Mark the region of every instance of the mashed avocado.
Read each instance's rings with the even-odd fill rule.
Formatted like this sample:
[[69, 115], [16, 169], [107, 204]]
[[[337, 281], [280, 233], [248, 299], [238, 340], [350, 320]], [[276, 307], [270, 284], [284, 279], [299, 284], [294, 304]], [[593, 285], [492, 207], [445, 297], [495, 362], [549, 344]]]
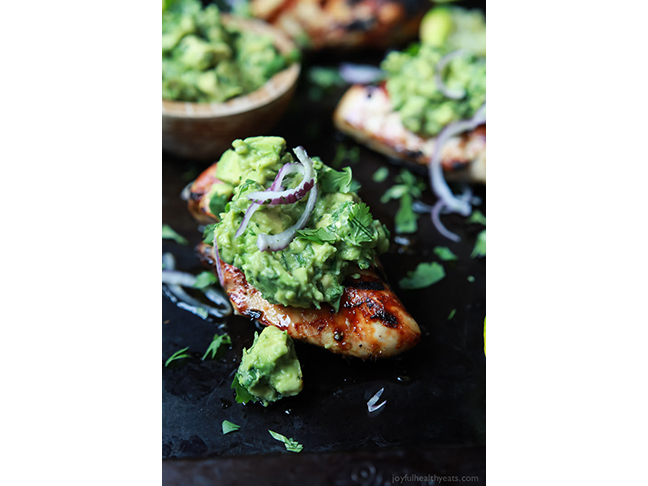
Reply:
[[162, 27], [162, 99], [198, 102], [219, 102], [257, 90], [274, 75], [286, 67], [289, 62], [274, 46], [271, 37], [247, 32], [222, 24], [219, 9], [213, 4], [203, 9], [199, 0], [168, 0], [163, 2]]
[[[323, 303], [328, 303], [337, 308], [344, 289], [342, 283], [347, 275], [354, 272], [355, 266], [365, 269], [372, 265], [377, 254], [385, 252], [389, 245], [387, 229], [373, 218], [368, 208], [350, 188], [352, 180], [350, 170], [339, 172], [328, 167], [317, 158], [313, 158], [319, 195], [307, 224], [283, 251], [260, 251], [257, 246], [258, 234], [278, 234], [294, 225], [305, 209], [307, 197], [296, 203], [272, 206], [263, 205], [255, 212], [245, 230], [237, 239], [235, 235], [251, 202], [246, 196], [251, 192], [264, 190], [269, 187], [284, 164], [295, 161], [293, 157], [286, 149], [285, 139], [278, 137], [255, 137], [233, 142], [233, 148], [224, 153], [217, 166], [216, 177], [233, 188], [233, 197], [219, 217], [221, 221], [214, 227], [214, 238], [218, 245], [220, 259], [242, 270], [248, 282], [271, 303], [299, 307], [319, 307]], [[284, 179], [284, 188], [295, 188], [301, 180], [301, 174], [291, 174]]]
[[456, 57], [447, 64], [442, 75], [445, 86], [454, 91], [464, 90], [466, 95], [459, 99], [449, 99], [439, 89], [434, 77], [436, 66], [443, 56], [449, 52], [446, 48], [424, 44], [416, 45], [404, 52], [391, 52], [380, 65], [388, 74], [386, 88], [395, 109], [399, 114], [404, 125], [408, 130], [426, 136], [437, 135], [448, 123], [458, 120], [471, 118], [486, 100], [486, 62], [485, 57], [472, 54]]
[[424, 43], [439, 47], [444, 47], [449, 50], [465, 49], [482, 56], [486, 56], [486, 25], [484, 13], [478, 9], [470, 10], [459, 7], [450, 7], [442, 6], [431, 9], [422, 20], [420, 27], [420, 39]]
[[286, 331], [282, 331], [275, 327], [269, 326], [263, 330], [261, 334], [256, 333], [252, 348], [243, 350], [243, 356], [232, 386], [237, 392], [237, 400], [244, 403], [249, 399], [261, 402], [265, 406], [284, 397], [297, 395], [303, 389], [303, 382], [300, 364], [297, 358], [293, 342]]

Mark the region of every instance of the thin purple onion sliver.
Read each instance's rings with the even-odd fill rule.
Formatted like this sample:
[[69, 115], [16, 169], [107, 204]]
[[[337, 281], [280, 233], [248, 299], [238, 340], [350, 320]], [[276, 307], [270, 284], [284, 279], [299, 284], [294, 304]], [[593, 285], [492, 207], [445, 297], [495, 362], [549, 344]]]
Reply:
[[443, 225], [440, 220], [440, 212], [444, 209], [467, 216], [470, 214], [472, 208], [469, 197], [458, 197], [453, 194], [444, 178], [441, 162], [441, 151], [443, 146], [450, 138], [466, 131], [472, 130], [486, 122], [486, 104], [485, 102], [470, 120], [463, 120], [451, 123], [445, 126], [437, 138], [434, 148], [429, 167], [429, 175], [432, 188], [439, 200], [433, 207], [431, 213], [432, 222], [440, 233], [454, 241], [458, 241], [461, 239], [457, 235], [448, 231]]
[[460, 99], [464, 97], [466, 93], [465, 90], [457, 91], [453, 91], [446, 87], [442, 79], [442, 72], [446, 65], [452, 60], [463, 55], [468, 54], [468, 51], [460, 49], [447, 54], [440, 59], [435, 68], [435, 74], [434, 74], [436, 85], [441, 93], [448, 98], [453, 99]]
[[257, 237], [257, 245], [260, 251], [279, 251], [285, 249], [292, 241], [296, 233], [296, 231], [301, 229], [306, 225], [316, 203], [318, 194], [318, 190], [317, 185], [314, 185], [310, 192], [305, 209], [300, 218], [293, 226], [276, 235], [262, 234]]
[[224, 280], [221, 265], [221, 261], [219, 255], [218, 245], [216, 236], [214, 236], [213, 247], [216, 269], [218, 278], [221, 286], [225, 291], [224, 284]]
[[[280, 170], [269, 189], [269, 191], [282, 191], [283, 189], [282, 184], [285, 177], [289, 174], [298, 172], [303, 174], [304, 170], [304, 166], [297, 163], [286, 163]], [[244, 231], [256, 210], [263, 204], [255, 201], [249, 206], [239, 227], [235, 234], [235, 238], [238, 238]], [[264, 191], [260, 193], [267, 192]]]
[[302, 180], [298, 186], [293, 189], [278, 191], [272, 191], [270, 190], [253, 192], [247, 195], [249, 199], [255, 202], [272, 205], [281, 204], [291, 204], [303, 198], [310, 190], [314, 183], [314, 170], [312, 161], [308, 156], [303, 147], [296, 147], [294, 151], [302, 165], [304, 170]]

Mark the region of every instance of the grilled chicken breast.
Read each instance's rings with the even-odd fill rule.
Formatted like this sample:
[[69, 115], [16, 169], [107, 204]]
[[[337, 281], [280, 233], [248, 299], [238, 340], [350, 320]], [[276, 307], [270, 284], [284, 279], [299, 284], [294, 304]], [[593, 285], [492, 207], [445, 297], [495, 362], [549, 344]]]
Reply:
[[[354, 85], [345, 94], [340, 101], [334, 114], [334, 124], [339, 130], [375, 150], [388, 156], [427, 167], [433, 153], [436, 141], [435, 137], [423, 138], [404, 127], [398, 114], [393, 108], [387, 92], [383, 87]], [[482, 125], [464, 135], [451, 138], [442, 147], [442, 164], [447, 180], [482, 183], [486, 183], [486, 126]]]
[[212, 214], [210, 207], [210, 199], [209, 194], [210, 190], [214, 184], [219, 182], [215, 175], [217, 167], [217, 163], [215, 163], [201, 173], [197, 179], [191, 184], [188, 199], [188, 210], [197, 221], [202, 224], [211, 224], [218, 220], [217, 215]]
[[[272, 304], [263, 298], [261, 294], [248, 283], [243, 272], [234, 266], [221, 261], [224, 289], [227, 293], [236, 313], [255, 319], [265, 326], [273, 326], [286, 331], [292, 338], [323, 347], [332, 352], [365, 359], [394, 356], [416, 345], [420, 339], [420, 327], [405, 309], [400, 301], [374, 269], [366, 270], [357, 269], [358, 278], [349, 278], [345, 286], [338, 313], [326, 303], [321, 309], [305, 309]], [[212, 246], [203, 243], [198, 246], [198, 252], [203, 263], [216, 271], [216, 260]]]
[[423, 15], [430, 7], [429, 1], [425, 0], [251, 0], [250, 7], [252, 15], [275, 25], [303, 45], [312, 49], [369, 47], [384, 48], [415, 38]]

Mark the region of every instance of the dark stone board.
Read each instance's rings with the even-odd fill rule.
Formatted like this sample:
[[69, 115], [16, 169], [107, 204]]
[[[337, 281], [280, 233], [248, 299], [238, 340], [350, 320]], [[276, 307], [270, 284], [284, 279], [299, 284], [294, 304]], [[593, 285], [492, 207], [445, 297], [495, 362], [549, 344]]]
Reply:
[[[284, 121], [269, 134], [284, 136], [290, 148], [302, 144], [311, 156], [318, 156], [330, 164], [339, 144], [360, 149], [360, 161], [350, 165], [355, 178], [362, 184], [359, 194], [371, 208], [373, 215], [388, 226], [393, 235], [390, 251], [380, 257], [390, 284], [423, 331], [419, 346], [395, 358], [374, 362], [342, 357], [297, 341], [296, 350], [304, 372], [304, 390], [300, 395], [280, 401], [266, 408], [258, 404], [237, 405], [230, 385], [244, 347], [249, 347], [259, 326], [249, 319], [233, 316], [223, 320], [203, 319], [180, 308], [162, 294], [163, 323], [162, 374], [163, 429], [162, 446], [164, 482], [168, 484], [244, 484], [255, 475], [269, 479], [261, 484], [273, 484], [267, 475], [282, 469], [296, 477], [307, 473], [312, 484], [392, 484], [395, 475], [409, 474], [447, 476], [477, 475], [469, 484], [485, 484], [486, 362], [483, 350], [483, 326], [486, 313], [486, 258], [470, 258], [478, 232], [485, 228], [458, 215], [443, 216], [447, 227], [461, 236], [459, 244], [442, 237], [434, 228], [428, 215], [420, 215], [418, 233], [408, 236], [409, 246], [394, 243], [393, 221], [399, 202], [380, 203], [380, 198], [402, 168], [337, 133], [331, 125], [332, 111], [345, 88], [334, 88], [318, 101], [311, 100], [304, 77]], [[186, 246], [164, 239], [162, 251], [174, 254], [178, 269], [196, 274], [203, 270], [194, 249], [202, 235], [179, 196], [184, 186], [210, 164], [163, 156], [163, 220], [191, 242]], [[397, 283], [420, 262], [434, 262], [443, 264], [447, 277], [427, 289], [401, 290]], [[200, 361], [215, 332], [230, 334], [233, 343], [221, 359]], [[305, 447], [300, 454], [291, 453], [269, 435], [268, 428], [299, 441]], [[382, 387], [387, 405], [370, 415], [366, 401]], [[305, 60], [305, 72], [309, 65], [338, 65], [340, 56], [325, 54]], [[460, 258], [454, 262], [442, 262], [432, 251], [435, 246], [447, 246]], [[164, 360], [187, 345], [192, 357], [164, 368]], [[383, 55], [355, 53], [342, 59], [377, 64]], [[386, 182], [374, 183], [371, 177], [379, 167], [388, 167], [390, 174]], [[239, 431], [223, 436], [221, 429], [223, 419], [242, 426]], [[436, 199], [428, 188], [422, 200], [430, 205]], [[485, 201], [485, 188], [477, 186], [474, 192]], [[476, 207], [486, 214], [485, 202]]]

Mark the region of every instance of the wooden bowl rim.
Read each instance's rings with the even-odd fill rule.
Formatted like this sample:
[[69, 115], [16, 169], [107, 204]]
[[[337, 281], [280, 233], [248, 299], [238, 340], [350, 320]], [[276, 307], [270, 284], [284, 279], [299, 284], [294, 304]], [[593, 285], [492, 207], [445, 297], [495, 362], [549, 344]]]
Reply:
[[[289, 66], [272, 77], [260, 88], [243, 96], [236, 97], [221, 103], [201, 103], [181, 101], [162, 100], [162, 111], [163, 117], [173, 117], [190, 119], [201, 118], [216, 118], [229, 116], [247, 112], [268, 104], [282, 96], [290, 90], [296, 82], [300, 74], [301, 64], [296, 61]], [[297, 48], [294, 42], [282, 31], [258, 19], [250, 19], [223, 14], [222, 19], [226, 23], [244, 27], [263, 33], [271, 35], [275, 45], [280, 52], [285, 54]]]

